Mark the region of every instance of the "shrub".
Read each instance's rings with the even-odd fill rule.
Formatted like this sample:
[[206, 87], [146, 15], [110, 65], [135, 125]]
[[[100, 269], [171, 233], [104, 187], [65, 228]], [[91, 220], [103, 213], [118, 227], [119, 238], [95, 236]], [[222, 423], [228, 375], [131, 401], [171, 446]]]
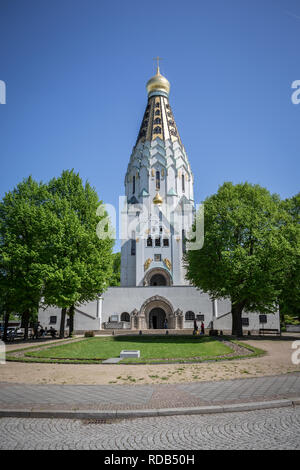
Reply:
[[95, 335], [94, 331], [86, 331], [84, 336], [87, 337], [94, 337]]

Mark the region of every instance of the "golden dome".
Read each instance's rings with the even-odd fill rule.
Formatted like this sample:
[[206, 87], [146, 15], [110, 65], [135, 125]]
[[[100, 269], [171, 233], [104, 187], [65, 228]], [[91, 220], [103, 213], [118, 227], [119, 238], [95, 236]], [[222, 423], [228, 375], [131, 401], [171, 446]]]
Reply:
[[156, 75], [151, 78], [150, 79], [147, 83], [146, 86], [148, 94], [148, 96], [151, 92], [158, 91], [162, 91], [168, 94], [169, 94], [170, 88], [170, 84], [168, 80], [163, 76], [160, 73], [159, 67], [157, 67], [157, 71]]
[[153, 203], [159, 205], [157, 204], [161, 204], [163, 203], [163, 199], [160, 195], [158, 191], [153, 199]]

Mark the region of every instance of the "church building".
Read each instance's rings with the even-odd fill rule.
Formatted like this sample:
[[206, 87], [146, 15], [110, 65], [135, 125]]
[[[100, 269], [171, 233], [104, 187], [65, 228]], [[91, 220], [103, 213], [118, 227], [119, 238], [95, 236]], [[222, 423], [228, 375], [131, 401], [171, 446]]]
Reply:
[[[175, 121], [169, 100], [170, 83], [160, 72], [158, 65], [157, 72], [146, 84], [148, 97], [138, 136], [130, 158], [125, 177], [125, 197], [121, 210], [121, 287], [110, 287], [97, 301], [77, 306], [75, 310], [74, 325], [75, 333], [92, 329], [96, 332], [116, 330], [179, 330], [192, 329], [195, 321], [204, 322], [205, 328], [212, 327], [230, 334], [232, 322], [230, 301], [224, 300], [212, 301], [207, 294], [190, 285], [186, 279], [182, 258], [187, 247], [186, 240], [195, 216], [194, 189], [194, 180], [190, 164]], [[267, 315], [243, 312], [243, 326], [245, 333], [249, 331], [256, 332], [265, 325], [266, 328], [279, 328], [279, 314]], [[39, 319], [41, 325], [58, 329], [60, 324], [60, 309], [50, 307], [45, 310], [40, 310]]]

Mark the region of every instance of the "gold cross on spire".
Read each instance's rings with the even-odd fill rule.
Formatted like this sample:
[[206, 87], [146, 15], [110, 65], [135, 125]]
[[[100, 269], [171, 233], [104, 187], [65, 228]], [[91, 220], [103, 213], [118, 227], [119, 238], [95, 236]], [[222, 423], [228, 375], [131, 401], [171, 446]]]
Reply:
[[159, 61], [163, 59], [158, 56], [157, 57], [152, 60], [155, 60], [157, 63], [157, 74], [161, 73], [160, 72], [159, 63]]

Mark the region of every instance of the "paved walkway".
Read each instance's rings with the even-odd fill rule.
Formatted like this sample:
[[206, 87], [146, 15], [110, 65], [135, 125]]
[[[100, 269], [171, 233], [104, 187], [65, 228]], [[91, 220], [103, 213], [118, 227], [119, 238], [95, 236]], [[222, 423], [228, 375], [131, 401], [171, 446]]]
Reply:
[[129, 410], [197, 407], [205, 405], [218, 405], [259, 401], [266, 401], [300, 397], [300, 372], [278, 376], [262, 377], [213, 382], [204, 382], [180, 384], [138, 385], [32, 385], [0, 383], [0, 409], [9, 409], [52, 410]]
[[[4, 418], [0, 419], [0, 449], [49, 449], [54, 450], [65, 449], [98, 449], [106, 451], [105, 456], [111, 456], [109, 450], [146, 450], [153, 454], [160, 454], [160, 450], [182, 450], [189, 451], [189, 457], [195, 456], [194, 466], [201, 466], [203, 458], [202, 453], [193, 453], [193, 450], [204, 449], [300, 449], [300, 407], [294, 408], [280, 408], [272, 410], [265, 410], [197, 416], [177, 416], [142, 418], [131, 420], [120, 420], [116, 422], [96, 422], [92, 420], [44, 419]], [[144, 465], [148, 463], [141, 460], [137, 464]], [[143, 455], [140, 459], [147, 459]], [[102, 463], [104, 457], [100, 456]]]

